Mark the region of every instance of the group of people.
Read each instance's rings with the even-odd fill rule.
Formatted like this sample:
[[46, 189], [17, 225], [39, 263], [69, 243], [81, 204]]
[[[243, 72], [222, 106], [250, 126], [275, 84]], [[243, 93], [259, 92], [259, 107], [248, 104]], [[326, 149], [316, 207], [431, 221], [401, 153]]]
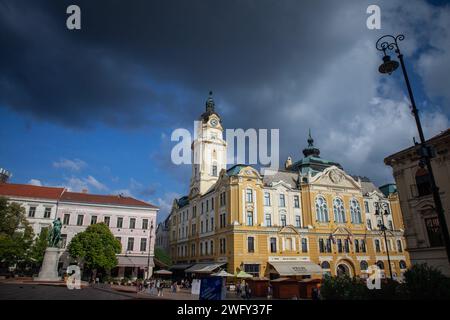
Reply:
[[252, 291], [248, 283], [244, 281], [243, 280], [240, 284], [239, 281], [236, 285], [236, 295], [248, 300], [251, 298]]

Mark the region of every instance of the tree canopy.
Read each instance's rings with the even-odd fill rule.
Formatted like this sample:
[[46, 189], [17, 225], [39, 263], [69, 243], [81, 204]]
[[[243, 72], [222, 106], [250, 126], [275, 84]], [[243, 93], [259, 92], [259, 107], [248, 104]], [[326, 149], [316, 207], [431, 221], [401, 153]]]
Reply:
[[71, 257], [83, 263], [85, 267], [91, 270], [101, 269], [110, 270], [116, 266], [118, 262], [117, 261], [116, 254], [121, 253], [121, 244], [114, 236], [107, 225], [103, 223], [98, 223], [90, 226], [84, 231], [77, 234], [71, 241], [68, 247], [68, 250]]
[[34, 233], [32, 228], [26, 218], [25, 214], [25, 210], [19, 203], [8, 203], [7, 199], [3, 197], [0, 197], [0, 262], [6, 266], [13, 266], [19, 263], [28, 261], [30, 253], [29, 250], [33, 242]]

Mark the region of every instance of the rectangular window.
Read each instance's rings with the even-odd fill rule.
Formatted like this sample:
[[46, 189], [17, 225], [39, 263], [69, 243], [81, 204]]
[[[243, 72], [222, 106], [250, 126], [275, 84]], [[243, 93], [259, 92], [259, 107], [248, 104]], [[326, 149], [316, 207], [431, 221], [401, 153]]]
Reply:
[[393, 224], [392, 220], [389, 220], [388, 222], [388, 226], [390, 230], [391, 230], [395, 229], [393, 228]]
[[192, 217], [195, 218], [196, 216], [197, 211], [197, 207], [195, 206], [194, 205], [192, 213]]
[[141, 238], [140, 249], [141, 252], [146, 252], [147, 250], [147, 239], [145, 238]]
[[123, 219], [122, 217], [118, 217], [117, 220], [117, 228], [122, 228], [123, 226]]
[[127, 251], [133, 251], [134, 249], [134, 238], [128, 238], [127, 249]]
[[51, 209], [50, 207], [46, 207], [44, 213], [44, 218], [50, 218], [51, 213]]
[[270, 194], [269, 192], [265, 192], [264, 195], [264, 206], [268, 206], [272, 205], [270, 203]]
[[286, 215], [282, 214], [280, 220], [281, 218], [281, 226], [283, 226], [283, 227], [287, 225], [287, 222]]
[[84, 215], [78, 215], [77, 220], [77, 226], [81, 226], [83, 225]]
[[247, 203], [253, 203], [253, 190], [251, 189], [247, 189], [246, 192], [246, 199]]
[[212, 175], [215, 177], [217, 177], [217, 165], [213, 165], [212, 170]]
[[90, 224], [92, 225], [97, 223], [97, 216], [91, 216], [91, 223]]
[[195, 244], [192, 244], [191, 247], [191, 256], [194, 257], [196, 256], [196, 248]]
[[294, 197], [294, 208], [298, 208], [300, 207], [299, 204], [299, 197], [300, 196], [296, 195]]
[[397, 248], [398, 252], [403, 252], [402, 244], [401, 240], [397, 240]]
[[36, 217], [35, 216], [36, 211], [36, 207], [29, 207], [28, 216], [32, 218]]
[[136, 219], [134, 218], [130, 218], [129, 228], [131, 229], [135, 229], [136, 221]]
[[70, 221], [70, 214], [64, 214], [63, 220], [63, 224], [65, 225], [69, 225]]
[[344, 244], [345, 253], [349, 253], [350, 251], [349, 239], [345, 239]]
[[299, 228], [301, 227], [301, 217], [300, 216], [296, 216], [296, 227]]
[[205, 221], [205, 232], [208, 232], [209, 230], [209, 222], [207, 218]]
[[326, 241], [326, 252], [331, 253], [332, 251], [332, 243], [331, 239], [328, 238]]
[[303, 238], [301, 239], [302, 247], [302, 253], [307, 253], [308, 251], [307, 238]]
[[110, 218], [111, 217], [107, 216], [105, 217], [104, 218], [104, 222], [109, 228], [110, 224]]
[[225, 238], [221, 238], [220, 241], [220, 252], [221, 254], [225, 254], [226, 252], [226, 240]]
[[223, 212], [220, 216], [220, 228], [224, 228], [226, 225], [226, 214], [224, 213]]
[[342, 240], [341, 239], [337, 239], [337, 242], [338, 252], [341, 253], [343, 252]]
[[355, 243], [355, 252], [358, 253], [359, 253], [360, 249], [359, 239], [358, 241], [356, 238]]
[[148, 219], [143, 219], [142, 222], [142, 229], [146, 230], [147, 228], [148, 230]]
[[248, 251], [249, 253], [253, 253], [255, 252], [254, 243], [254, 237], [248, 237], [247, 241], [248, 243], [247, 242], [248, 247]]
[[201, 214], [205, 213], [204, 212], [204, 202], [202, 202], [201, 205]]
[[370, 230], [372, 230], [372, 226], [371, 221], [369, 218], [367, 221], [367, 228]]
[[205, 222], [201, 221], [201, 233], [204, 233], [204, 223]]
[[361, 241], [360, 245], [361, 243], [361, 252], [366, 253], [366, 244], [365, 240], [361, 240], [360, 243]]
[[209, 212], [209, 200], [206, 200], [206, 212]]
[[379, 252], [377, 253], [381, 252], [380, 242], [377, 238], [375, 241], [375, 248], [376, 252]]
[[367, 213], [371, 212], [369, 210], [369, 205], [368, 201], [364, 201], [365, 208], [365, 212]]
[[214, 217], [211, 217], [210, 219], [211, 227], [211, 231], [214, 231]]
[[280, 194], [279, 197], [279, 207], [285, 207], [285, 196], [284, 194]]
[[250, 274], [255, 277], [259, 277], [260, 267], [260, 265], [258, 264], [244, 264], [244, 272]]
[[267, 227], [271, 227], [272, 225], [272, 223], [271, 214], [267, 214], [265, 215], [266, 225]]
[[214, 196], [211, 200], [211, 210], [214, 210], [215, 203], [215, 199]]
[[248, 213], [247, 211], [247, 226], [253, 226], [253, 212], [249, 211]]
[[319, 251], [320, 253], [324, 253], [325, 252], [325, 248], [324, 241], [323, 239], [319, 239]]
[[191, 230], [192, 234], [192, 236], [195, 236], [196, 234], [196, 224], [194, 223], [193, 222]]
[[277, 252], [276, 239], [277, 238], [270, 238], [270, 249], [271, 253], [275, 253]]

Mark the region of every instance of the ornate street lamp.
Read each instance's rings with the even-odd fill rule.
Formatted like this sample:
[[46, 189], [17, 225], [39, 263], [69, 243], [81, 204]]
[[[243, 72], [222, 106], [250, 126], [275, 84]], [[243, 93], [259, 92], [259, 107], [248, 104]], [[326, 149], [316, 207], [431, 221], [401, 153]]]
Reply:
[[[380, 229], [384, 235], [385, 243], [386, 250], [388, 263], [390, 276], [391, 280], [393, 279], [391, 262], [390, 259], [389, 247], [387, 237], [387, 231], [388, 229], [385, 224], [384, 220], [384, 216], [388, 216], [389, 212], [386, 208], [386, 207], [385, 203], [381, 202], [376, 202], [375, 205], [376, 211], [375, 209], [375, 214], [377, 217], [381, 217], [381, 224], [378, 225]], [[384, 211], [383, 209], [384, 206]]]
[[436, 184], [431, 163], [431, 159], [433, 155], [431, 147], [427, 146], [423, 132], [418, 112], [404, 62], [403, 56], [397, 43], [404, 40], [404, 35], [398, 35], [395, 37], [391, 35], [383, 35], [376, 43], [376, 49], [384, 53], [383, 62], [378, 69], [381, 74], [390, 74], [398, 68], [399, 64], [397, 61], [393, 61], [387, 53], [389, 51], [394, 51], [398, 56], [409, 95], [411, 104], [412, 112], [414, 116], [420, 139], [419, 150], [419, 154], [421, 157], [421, 162], [426, 164], [436, 210], [446, 250], [448, 262], [450, 263], [450, 238], [442, 204], [439, 193], [439, 189]]

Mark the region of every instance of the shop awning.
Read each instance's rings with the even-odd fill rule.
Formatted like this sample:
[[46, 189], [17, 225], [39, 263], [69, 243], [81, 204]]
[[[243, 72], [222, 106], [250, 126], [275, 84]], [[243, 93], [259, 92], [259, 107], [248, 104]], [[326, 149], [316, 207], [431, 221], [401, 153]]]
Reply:
[[[117, 257], [118, 261], [118, 267], [141, 267], [143, 268], [148, 266], [148, 257], [142, 256], [119, 256]], [[150, 257], [150, 267], [154, 267], [154, 262], [152, 257]]]
[[176, 265], [172, 265], [169, 269], [170, 270], [184, 270], [192, 266], [192, 264], [174, 264]]
[[285, 262], [269, 262], [274, 268], [280, 276], [299, 276], [315, 274], [320, 274], [323, 272], [320, 266], [311, 262], [303, 261], [287, 261]]
[[196, 264], [191, 267], [184, 272], [188, 273], [211, 273], [215, 271], [217, 269], [225, 264], [226, 263], [199, 263], [201, 264]]

